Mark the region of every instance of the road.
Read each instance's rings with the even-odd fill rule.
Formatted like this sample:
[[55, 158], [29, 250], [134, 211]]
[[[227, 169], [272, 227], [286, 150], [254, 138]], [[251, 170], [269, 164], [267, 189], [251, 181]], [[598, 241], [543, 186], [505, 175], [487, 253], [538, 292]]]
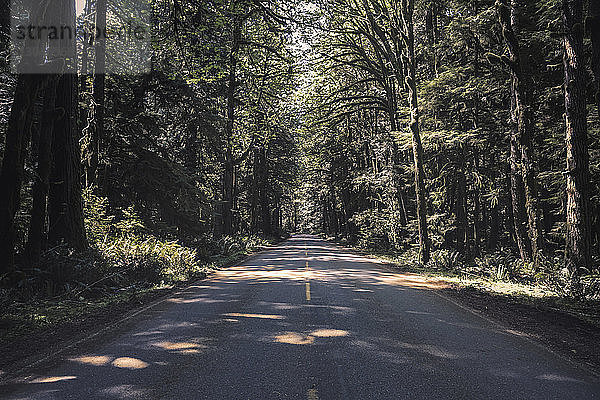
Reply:
[[296, 236], [276, 247], [256, 255], [237, 267], [227, 269], [164, 300], [118, 326], [37, 366], [31, 379], [24, 383], [0, 387], [1, 398], [17, 399], [384, 399], [587, 399], [600, 397], [600, 386], [596, 378], [539, 346], [447, 300], [435, 292], [435, 284], [419, 277], [393, 272], [382, 265], [311, 236]]

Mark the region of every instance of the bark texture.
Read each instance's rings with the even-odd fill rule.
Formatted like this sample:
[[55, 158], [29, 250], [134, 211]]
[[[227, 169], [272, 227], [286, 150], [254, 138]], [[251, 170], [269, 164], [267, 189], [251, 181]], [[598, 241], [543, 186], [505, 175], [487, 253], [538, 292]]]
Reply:
[[21, 188], [23, 177], [24, 164], [30, 140], [33, 123], [33, 110], [42, 82], [41, 75], [19, 75], [6, 133], [4, 157], [0, 174], [0, 217], [0, 273], [10, 271], [14, 263], [14, 248], [15, 232], [14, 221], [15, 215], [20, 205], [21, 197]]
[[[541, 231], [540, 220], [532, 146], [532, 125], [529, 76], [526, 71], [522, 60], [520, 44], [516, 33], [518, 29], [518, 14], [519, 0], [498, 0], [496, 4], [502, 33], [508, 52], [507, 62], [511, 75], [512, 112], [514, 123], [511, 141], [511, 164], [513, 168], [512, 172], [517, 173], [516, 168], [520, 169], [524, 199], [529, 245], [531, 256], [535, 266], [539, 265], [540, 255], [544, 247]], [[515, 229], [522, 260], [526, 260], [524, 245], [520, 243], [522, 235], [521, 219], [518, 210], [515, 210]], [[515, 177], [513, 187], [514, 192], [518, 192], [519, 179]], [[514, 206], [520, 207], [520, 199], [513, 193]]]
[[408, 100], [410, 111], [410, 127], [412, 142], [415, 182], [415, 188], [417, 204], [418, 230], [420, 254], [421, 263], [427, 263], [430, 258], [430, 247], [427, 223], [427, 206], [425, 188], [425, 180], [423, 156], [423, 148], [421, 140], [419, 120], [420, 114], [418, 103], [417, 82], [414, 33], [414, 0], [402, 0], [402, 15], [403, 27], [402, 32], [404, 47], [403, 61], [405, 74], [405, 80], [404, 85], [408, 93]]
[[575, 278], [572, 282], [577, 283], [577, 277], [586, 269], [590, 267], [590, 222], [588, 185], [589, 187], [589, 159], [587, 129], [586, 96], [586, 78], [583, 41], [583, 0], [563, 0], [564, 42], [565, 99], [566, 137], [566, 231], [565, 264]]
[[57, 115], [56, 104], [56, 77], [49, 77], [48, 85], [45, 90], [43, 112], [40, 126], [37, 155], [37, 165], [32, 192], [33, 203], [27, 242], [25, 249], [26, 256], [33, 265], [39, 263], [41, 254], [44, 247], [44, 237], [47, 214], [47, 203], [49, 187], [49, 179], [51, 164], [51, 149], [54, 133], [54, 123]]

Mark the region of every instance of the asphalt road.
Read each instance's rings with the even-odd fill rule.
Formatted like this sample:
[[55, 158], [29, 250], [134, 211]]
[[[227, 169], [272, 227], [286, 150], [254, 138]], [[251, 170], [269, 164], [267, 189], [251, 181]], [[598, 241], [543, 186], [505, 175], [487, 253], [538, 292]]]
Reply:
[[212, 278], [193, 285], [120, 325], [37, 366], [31, 379], [23, 384], [0, 386], [0, 398], [20, 399], [356, 399], [587, 399], [600, 397], [600, 385], [596, 378], [546, 350], [466, 310], [438, 295], [428, 281], [413, 276], [394, 273], [373, 261], [356, 255], [310, 236], [297, 236], [271, 250], [258, 254], [239, 266], [222, 271]]

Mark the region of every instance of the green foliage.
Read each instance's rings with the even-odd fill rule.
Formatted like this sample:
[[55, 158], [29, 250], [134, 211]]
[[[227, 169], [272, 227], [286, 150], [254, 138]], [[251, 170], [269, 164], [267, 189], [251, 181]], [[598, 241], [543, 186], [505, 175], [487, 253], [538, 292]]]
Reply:
[[463, 258], [460, 253], [456, 251], [447, 249], [440, 249], [435, 251], [431, 254], [431, 258], [429, 262], [426, 267], [437, 271], [458, 272], [463, 268], [464, 264]]
[[475, 260], [478, 271], [479, 274], [490, 279], [499, 281], [508, 280], [515, 278], [519, 268], [520, 261], [515, 258], [511, 251], [507, 249], [499, 249], [498, 251], [487, 254]]

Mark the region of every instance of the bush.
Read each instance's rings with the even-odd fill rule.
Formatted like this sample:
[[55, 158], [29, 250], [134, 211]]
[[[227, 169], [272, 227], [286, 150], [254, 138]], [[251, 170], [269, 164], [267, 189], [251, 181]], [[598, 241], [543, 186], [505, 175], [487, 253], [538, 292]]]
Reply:
[[369, 209], [354, 215], [351, 220], [357, 231], [357, 245], [362, 248], [372, 249], [377, 251], [396, 250], [404, 248], [406, 244], [400, 239], [406, 237], [405, 228], [399, 224], [399, 217], [392, 212]]
[[430, 260], [427, 265], [430, 268], [442, 271], [450, 271], [455, 272], [460, 270], [464, 263], [461, 254], [455, 251], [451, 250], [443, 249], [435, 250], [431, 255]]

